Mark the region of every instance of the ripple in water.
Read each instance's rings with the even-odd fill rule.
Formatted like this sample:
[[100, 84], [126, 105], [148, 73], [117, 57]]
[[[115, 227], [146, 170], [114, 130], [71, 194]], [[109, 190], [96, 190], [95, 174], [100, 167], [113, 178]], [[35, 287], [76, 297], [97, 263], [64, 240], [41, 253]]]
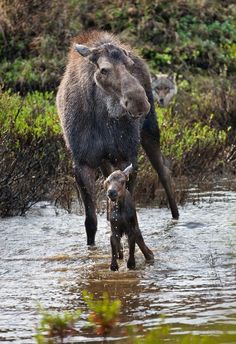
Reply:
[[[136, 251], [137, 267], [135, 271], [127, 271], [125, 259], [121, 262], [119, 272], [109, 272], [110, 252], [109, 240], [110, 230], [104, 214], [98, 217], [97, 249], [88, 251], [82, 217], [74, 214], [69, 215], [62, 210], [55, 212], [54, 207], [47, 204], [42, 207], [39, 203], [24, 217], [17, 217], [0, 220], [1, 243], [0, 248], [1, 261], [0, 272], [0, 341], [5, 343], [32, 343], [32, 335], [39, 319], [37, 308], [39, 303], [49, 310], [72, 310], [85, 307], [81, 299], [81, 290], [86, 289], [99, 297], [106, 289], [112, 297], [122, 300], [121, 323], [141, 324], [148, 328], [158, 325], [160, 321], [160, 315], [164, 315], [166, 323], [171, 324], [173, 333], [212, 333], [226, 325], [230, 327], [232, 338], [236, 337], [236, 193], [223, 191], [199, 193], [193, 188], [190, 193], [199, 200], [195, 205], [188, 203], [180, 209], [181, 217], [179, 221], [170, 221], [170, 210], [154, 208], [139, 208], [138, 215], [141, 229], [146, 242], [156, 255], [154, 265], [146, 265], [140, 251]], [[89, 333], [84, 332], [82, 337], [75, 337], [71, 343], [88, 342], [99, 342], [99, 338], [94, 337]]]

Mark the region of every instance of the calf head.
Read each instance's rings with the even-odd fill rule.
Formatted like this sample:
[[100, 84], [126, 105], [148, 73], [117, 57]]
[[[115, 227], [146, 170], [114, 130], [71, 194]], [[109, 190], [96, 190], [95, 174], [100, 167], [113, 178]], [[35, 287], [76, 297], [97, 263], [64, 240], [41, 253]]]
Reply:
[[75, 44], [75, 48], [78, 53], [96, 66], [94, 77], [97, 86], [103, 90], [105, 94], [114, 98], [118, 101], [125, 111], [133, 117], [140, 117], [147, 114], [150, 110], [150, 106], [144, 89], [137, 78], [132, 73], [132, 68], [134, 67], [134, 63], [126, 50], [118, 46], [109, 43], [105, 43], [97, 48], [90, 48], [84, 45]]
[[129, 178], [129, 174], [133, 172], [133, 168], [131, 163], [124, 171], [117, 170], [110, 174], [108, 178], [105, 180], [104, 185], [107, 191], [107, 196], [111, 201], [116, 202], [120, 201], [125, 196], [126, 188], [126, 182], [127, 182]]

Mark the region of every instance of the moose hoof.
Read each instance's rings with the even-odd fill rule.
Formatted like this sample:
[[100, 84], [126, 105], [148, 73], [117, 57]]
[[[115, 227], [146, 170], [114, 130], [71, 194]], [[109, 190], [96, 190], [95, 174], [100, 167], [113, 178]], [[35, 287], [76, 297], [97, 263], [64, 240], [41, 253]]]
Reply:
[[111, 271], [118, 271], [119, 269], [119, 267], [117, 263], [115, 264], [116, 263], [111, 263], [110, 268]]
[[135, 269], [135, 261], [133, 260], [128, 260], [127, 264], [127, 268], [133, 270]]

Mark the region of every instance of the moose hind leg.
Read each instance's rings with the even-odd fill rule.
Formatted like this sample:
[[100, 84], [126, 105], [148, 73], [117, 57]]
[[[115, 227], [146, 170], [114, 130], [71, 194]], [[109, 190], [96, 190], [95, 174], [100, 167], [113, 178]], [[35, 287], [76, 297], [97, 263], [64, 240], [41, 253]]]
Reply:
[[95, 245], [95, 237], [97, 229], [97, 223], [96, 208], [95, 203], [96, 205], [95, 192], [95, 170], [90, 168], [86, 165], [75, 165], [75, 176], [85, 208], [85, 227], [87, 235], [87, 245]]
[[157, 172], [159, 176], [161, 182], [166, 192], [170, 207], [171, 208], [172, 216], [175, 220], [179, 218], [179, 214], [178, 209], [176, 203], [171, 180], [170, 171], [167, 166], [165, 166], [163, 157], [161, 152], [160, 147], [159, 141], [158, 141], [152, 136], [144, 132], [142, 132], [142, 145], [152, 165]]

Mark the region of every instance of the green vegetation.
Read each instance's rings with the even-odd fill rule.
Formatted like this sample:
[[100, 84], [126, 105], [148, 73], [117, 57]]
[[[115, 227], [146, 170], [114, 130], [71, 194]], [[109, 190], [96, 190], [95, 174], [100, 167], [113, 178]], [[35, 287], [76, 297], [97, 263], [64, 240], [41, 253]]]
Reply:
[[[177, 76], [178, 94], [167, 109], [157, 109], [161, 133], [162, 149], [171, 166], [174, 176], [186, 175], [190, 177], [215, 173], [222, 174], [226, 172], [235, 173], [236, 168], [236, 5], [234, 0], [197, 1], [189, 0], [166, 1], [134, 0], [123, 1], [101, 0], [51, 0], [2, 0], [0, 4], [0, 184], [0, 216], [23, 214], [35, 203], [42, 200], [52, 200], [70, 211], [72, 202], [76, 189], [73, 177], [71, 160], [64, 143], [55, 105], [55, 94], [65, 67], [67, 53], [71, 38], [84, 30], [93, 29], [108, 30], [119, 34], [122, 40], [131, 44], [147, 62], [153, 73], [161, 73], [175, 72]], [[106, 293], [101, 300], [95, 300], [92, 294], [84, 293], [83, 297], [88, 309], [85, 315], [88, 323], [98, 335], [104, 338], [114, 330], [127, 339], [127, 343], [144, 344], [162, 343], [185, 344], [204, 344], [233, 342], [232, 328], [227, 328], [218, 335], [218, 328], [211, 328], [215, 335], [202, 336], [197, 334], [176, 335], [173, 328], [163, 323], [156, 329], [146, 332], [139, 328], [120, 328], [119, 319], [121, 304], [119, 300], [111, 301]], [[53, 314], [41, 309], [42, 316], [35, 338], [38, 344], [63, 343], [67, 337], [76, 336], [81, 318], [80, 311]], [[167, 197], [156, 197], [157, 184], [155, 175], [142, 151], [139, 160], [140, 171], [137, 182], [137, 200], [145, 201], [156, 198], [161, 206]]]
[[[161, 130], [162, 149], [166, 157], [171, 160], [177, 175], [186, 174], [198, 173], [204, 168], [206, 173], [209, 167], [216, 169], [222, 165], [222, 158], [229, 142], [235, 133], [226, 114], [233, 113], [234, 109], [234, 92], [228, 84], [221, 79], [216, 80], [212, 77], [203, 77], [193, 80], [179, 82], [178, 96], [169, 108], [165, 109], [157, 109], [159, 123]], [[223, 96], [221, 86], [224, 82], [224, 93]], [[219, 82], [218, 86], [213, 87], [215, 82]]]
[[35, 336], [36, 342], [39, 344], [45, 344], [56, 343], [58, 338], [60, 343], [63, 343], [65, 338], [76, 333], [76, 329], [74, 328], [75, 324], [80, 318], [81, 312], [78, 310], [72, 313], [67, 312], [67, 311], [62, 314], [52, 314], [41, 309], [41, 316], [42, 316], [39, 327], [37, 329], [37, 333]]
[[11, 93], [9, 90], [1, 94], [0, 103], [0, 128], [1, 134], [11, 129], [12, 133], [20, 138], [26, 137], [28, 135], [35, 139], [48, 137], [48, 135], [57, 135], [61, 133], [61, 130], [58, 117], [56, 113], [55, 102], [55, 95], [47, 92], [43, 93], [36, 91], [33, 93], [29, 93], [23, 98], [18, 94]]
[[[165, 1], [136, 1], [132, 0], [115, 2], [110, 0], [101, 1], [75, 0], [32, 1], [2, 0], [0, 7], [0, 88], [0, 156], [1, 166], [0, 189], [0, 216], [22, 214], [35, 202], [45, 198], [57, 201], [70, 211], [72, 196], [75, 191], [70, 158], [65, 148], [55, 107], [55, 93], [65, 67], [67, 53], [71, 38], [84, 30], [91, 29], [109, 30], [119, 34], [122, 40], [131, 44], [147, 61], [153, 73], [173, 71], [177, 74], [178, 94], [168, 109], [157, 109], [161, 132], [162, 148], [171, 165], [174, 176], [185, 175], [191, 176], [209, 172], [222, 173], [226, 172], [235, 173], [236, 167], [236, 75], [236, 6], [233, 1]], [[145, 156], [141, 153], [137, 200], [145, 194], [149, 200], [155, 197], [156, 179]]]
[[105, 336], [109, 334], [117, 322], [117, 318], [120, 312], [121, 302], [118, 300], [111, 301], [107, 293], [103, 293], [103, 296], [101, 300], [94, 300], [94, 295], [85, 291], [83, 293], [83, 298], [87, 305], [90, 312], [88, 319], [90, 323], [95, 329], [97, 334]]
[[[220, 332], [212, 328], [215, 333], [211, 335], [189, 334], [184, 334], [174, 335], [172, 327], [166, 324], [164, 318], [162, 318], [160, 325], [154, 329], [145, 331], [142, 326], [138, 328], [134, 326], [122, 326], [117, 319], [120, 313], [121, 305], [120, 300], [112, 300], [105, 292], [100, 300], [95, 300], [93, 294], [83, 291], [83, 299], [88, 308], [87, 322], [86, 326], [87, 330], [91, 326], [95, 328], [97, 336], [101, 336], [106, 343], [106, 336], [114, 334], [124, 338], [120, 342], [130, 344], [162, 344], [166, 343], [179, 344], [207, 344], [228, 343], [232, 342], [234, 335], [231, 327], [223, 326]], [[78, 323], [82, 315], [79, 309], [71, 313], [67, 312], [60, 314], [53, 314], [41, 309], [41, 319], [35, 337], [37, 344], [52, 344], [63, 343], [68, 336], [74, 336], [83, 333], [83, 328], [78, 329]], [[182, 332], [185, 332], [183, 327]]]
[[41, 93], [39, 92], [29, 93], [23, 98], [9, 91], [1, 92], [0, 101], [0, 157], [1, 165], [0, 188], [0, 216], [6, 216], [18, 214], [23, 214], [37, 201], [48, 199], [53, 199], [57, 202], [62, 203], [69, 211], [71, 202], [73, 186], [69, 175], [71, 175], [71, 163], [62, 138], [61, 130], [55, 108], [55, 96], [51, 93]]
[[236, 73], [236, 26], [235, 22], [236, 6], [233, 1], [194, 1], [190, 0], [180, 1], [136, 1], [132, 0], [115, 2], [110, 0], [102, 1], [74, 0], [65, 2], [61, 0], [35, 2], [14, 0], [13, 1], [3, 0], [1, 7], [1, 19], [0, 44], [3, 48], [0, 53], [2, 79], [3, 85], [22, 91], [38, 89], [43, 90], [54, 90], [60, 79], [66, 60], [66, 54], [71, 38], [82, 30], [93, 29], [108, 30], [120, 34], [123, 39], [131, 43], [149, 63], [151, 68], [167, 72], [171, 70], [186, 75], [186, 73], [210, 75], [224, 73], [230, 76]]

